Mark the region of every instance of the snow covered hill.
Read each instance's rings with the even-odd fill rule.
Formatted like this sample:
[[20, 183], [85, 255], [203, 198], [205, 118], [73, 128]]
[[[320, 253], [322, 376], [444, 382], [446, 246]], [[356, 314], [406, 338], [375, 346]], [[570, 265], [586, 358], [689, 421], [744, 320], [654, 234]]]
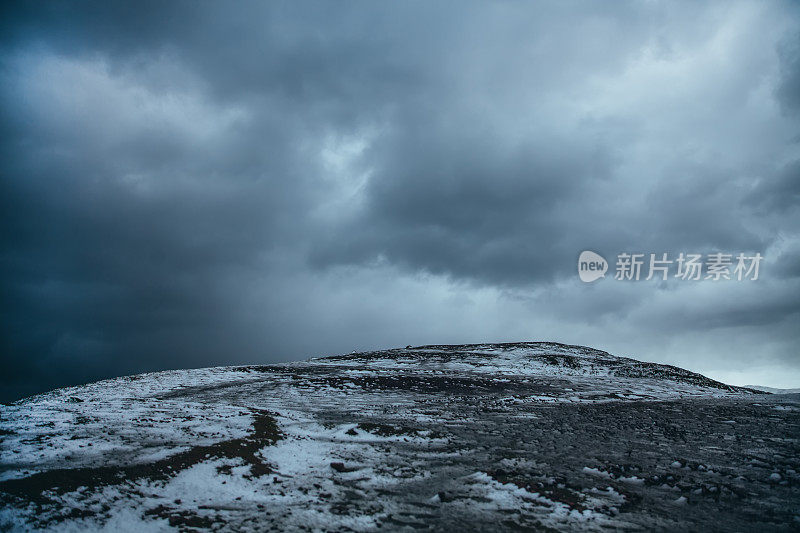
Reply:
[[129, 531], [208, 530], [411, 530], [543, 529], [576, 530], [620, 529], [789, 530], [800, 526], [800, 402], [797, 395], [769, 395], [752, 389], [729, 386], [680, 368], [643, 362], [584, 347], [549, 343], [442, 345], [349, 354], [286, 364], [171, 371], [119, 378], [45, 393], [1, 408], [0, 425], [0, 530], [26, 530], [31, 528]]

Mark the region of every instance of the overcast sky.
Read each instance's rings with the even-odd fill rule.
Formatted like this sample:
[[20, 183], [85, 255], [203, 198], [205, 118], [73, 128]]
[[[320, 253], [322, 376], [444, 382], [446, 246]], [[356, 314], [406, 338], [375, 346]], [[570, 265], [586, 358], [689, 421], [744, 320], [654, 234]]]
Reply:
[[[0, 400], [102, 377], [169, 368], [283, 361], [356, 350], [433, 343], [548, 340], [593, 346], [621, 355], [678, 365], [733, 383], [800, 387], [800, 4], [789, 2], [541, 2], [323, 2], [280, 3], [164, 2], [29, 3], [0, 7]], [[704, 253], [763, 254], [758, 281], [613, 280], [614, 261], [620, 252]], [[576, 261], [581, 250], [596, 250], [613, 264], [606, 278], [587, 284], [578, 279]]]

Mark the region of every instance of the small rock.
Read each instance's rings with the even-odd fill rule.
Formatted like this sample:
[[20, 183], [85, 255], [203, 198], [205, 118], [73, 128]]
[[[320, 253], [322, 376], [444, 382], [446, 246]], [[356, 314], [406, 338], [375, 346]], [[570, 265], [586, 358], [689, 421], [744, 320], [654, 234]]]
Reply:
[[347, 472], [348, 470], [342, 462], [331, 462], [330, 464], [331, 468], [337, 471], [338, 472]]

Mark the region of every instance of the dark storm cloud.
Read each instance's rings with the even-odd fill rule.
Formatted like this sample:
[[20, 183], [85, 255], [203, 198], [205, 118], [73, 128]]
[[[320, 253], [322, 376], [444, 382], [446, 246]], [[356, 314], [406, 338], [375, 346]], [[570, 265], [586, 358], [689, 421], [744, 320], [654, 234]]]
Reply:
[[794, 34], [786, 38], [779, 46], [778, 51], [780, 62], [780, 70], [781, 78], [775, 90], [781, 104], [788, 113], [796, 113], [800, 112], [800, 34]]
[[[218, 3], [61, 3], [4, 5], [0, 22], [0, 164], [1, 382], [6, 399], [59, 384], [148, 369], [284, 359], [380, 345], [488, 340], [478, 336], [540, 336], [654, 354], [641, 342], [613, 344], [623, 322], [650, 333], [665, 328], [691, 337], [701, 324], [708, 330], [762, 325], [781, 332], [774, 357], [782, 358], [798, 341], [780, 325], [797, 315], [796, 282], [798, 215], [796, 146], [797, 8], [790, 4], [616, 4], [611, 11], [594, 4], [494, 4], [256, 3], [231, 6]], [[764, 291], [732, 296], [712, 287], [702, 298], [708, 307], [687, 305], [685, 288], [609, 285], [599, 289], [575, 285], [574, 262], [583, 248], [602, 252], [759, 251], [769, 255]], [[703, 340], [709, 369], [726, 358]], [[756, 297], [758, 320], [748, 315], [746, 298]], [[768, 333], [747, 331], [749, 342]]]
[[763, 215], [772, 212], [784, 213], [787, 211], [800, 208], [800, 159], [787, 164], [770, 178], [759, 182], [748, 199], [757, 210], [758, 208]]
[[610, 165], [607, 154], [593, 146], [584, 146], [566, 139], [561, 143], [550, 141], [544, 146], [502, 147], [490, 132], [477, 133], [481, 126], [474, 124], [440, 125], [433, 118], [381, 141], [380, 153], [373, 154], [379, 165], [365, 191], [367, 202], [363, 212], [347, 222], [315, 252], [314, 259], [321, 264], [368, 261], [379, 255], [412, 268], [477, 279], [490, 283], [528, 283], [553, 277], [575, 254], [574, 242], [566, 244], [559, 232], [561, 224], [560, 203], [580, 202], [583, 187], [589, 182], [607, 178]]

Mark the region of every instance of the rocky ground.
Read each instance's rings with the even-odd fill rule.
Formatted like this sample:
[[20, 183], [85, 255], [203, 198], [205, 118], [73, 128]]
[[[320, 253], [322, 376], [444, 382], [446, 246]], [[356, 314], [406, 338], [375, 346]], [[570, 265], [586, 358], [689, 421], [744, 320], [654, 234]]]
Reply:
[[421, 347], [329, 357], [292, 364], [175, 371], [121, 378], [43, 394], [0, 409], [0, 531], [33, 529], [134, 531], [163, 530], [453, 530], [800, 531], [800, 395], [777, 395], [728, 386], [678, 368], [639, 362], [583, 347], [546, 343], [522, 343]]

